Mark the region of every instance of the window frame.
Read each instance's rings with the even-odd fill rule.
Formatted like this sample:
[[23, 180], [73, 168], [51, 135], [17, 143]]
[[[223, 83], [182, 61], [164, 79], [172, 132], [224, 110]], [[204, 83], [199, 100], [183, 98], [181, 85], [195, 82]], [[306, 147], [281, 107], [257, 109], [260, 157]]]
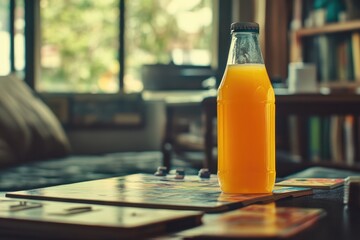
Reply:
[[9, 3], [9, 17], [10, 19], [9, 24], [10, 42], [10, 72], [14, 72], [16, 71], [15, 66], [15, 14], [16, 4], [16, 0], [10, 0]]
[[7, 60], [9, 64], [9, 72], [12, 73], [15, 71], [15, 45], [14, 47], [15, 40], [14, 42], [15, 34], [15, 22], [14, 24], [15, 18], [15, 0], [7, 0], [5, 11], [7, 11], [6, 16], [7, 14], [8, 20], [8, 26], [6, 26], [6, 31], [8, 32], [9, 36], [9, 55], [6, 57], [8, 58]]

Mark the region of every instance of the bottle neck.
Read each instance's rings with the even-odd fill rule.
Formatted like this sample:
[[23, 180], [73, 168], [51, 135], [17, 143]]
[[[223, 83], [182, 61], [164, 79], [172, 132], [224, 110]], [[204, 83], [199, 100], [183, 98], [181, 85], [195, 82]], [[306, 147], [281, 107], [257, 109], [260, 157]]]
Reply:
[[251, 32], [233, 32], [231, 42], [228, 58], [227, 65], [234, 64], [262, 64], [264, 63], [259, 42], [259, 34]]

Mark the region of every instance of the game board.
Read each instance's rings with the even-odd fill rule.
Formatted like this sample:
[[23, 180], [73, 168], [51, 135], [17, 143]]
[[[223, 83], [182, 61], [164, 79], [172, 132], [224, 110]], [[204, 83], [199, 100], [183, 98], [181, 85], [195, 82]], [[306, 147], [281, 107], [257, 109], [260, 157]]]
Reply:
[[185, 177], [184, 179], [175, 179], [173, 175], [168, 175], [164, 177], [159, 177], [148, 174], [134, 174], [126, 176], [96, 180], [64, 185], [21, 191], [7, 193], [6, 197], [58, 201], [87, 203], [111, 205], [168, 209], [199, 210], [207, 212], [219, 212], [237, 208], [254, 203], [274, 201], [283, 198], [291, 196], [299, 196], [312, 194], [311, 188], [291, 187], [275, 187], [273, 194], [225, 194], [221, 192], [216, 175], [211, 175], [209, 179], [200, 178], [194, 175]]

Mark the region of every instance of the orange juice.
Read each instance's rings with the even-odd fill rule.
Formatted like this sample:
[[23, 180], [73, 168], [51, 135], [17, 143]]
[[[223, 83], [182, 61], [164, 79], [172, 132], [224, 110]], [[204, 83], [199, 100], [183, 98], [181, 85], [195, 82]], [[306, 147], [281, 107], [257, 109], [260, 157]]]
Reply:
[[272, 191], [275, 181], [275, 99], [274, 92], [268, 77], [264, 64], [235, 64], [227, 66], [221, 83], [218, 90], [217, 108], [218, 114], [218, 176], [220, 185], [223, 192], [228, 193], [268, 193]]

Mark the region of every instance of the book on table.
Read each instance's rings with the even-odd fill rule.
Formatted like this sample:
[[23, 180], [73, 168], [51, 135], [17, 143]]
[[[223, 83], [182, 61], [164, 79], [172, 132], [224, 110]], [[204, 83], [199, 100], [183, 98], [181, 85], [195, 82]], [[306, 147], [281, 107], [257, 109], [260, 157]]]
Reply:
[[64, 239], [85, 239], [89, 240], [96, 239], [141, 239], [149, 237], [168, 233], [174, 230], [186, 229], [200, 225], [202, 221], [203, 212], [197, 211], [187, 211], [156, 209], [152, 209], [102, 205], [58, 202], [24, 200], [5, 198], [0, 198], [0, 239]]
[[269, 204], [256, 204], [222, 214], [214, 216], [206, 221], [201, 226], [181, 232], [177, 235], [186, 239], [248, 239], [285, 238], [296, 235], [298, 233], [314, 225], [321, 217], [325, 216], [325, 210], [314, 208], [277, 207], [273, 202]]
[[308, 187], [320, 189], [332, 189], [343, 185], [344, 183], [344, 179], [340, 178], [292, 178], [276, 183], [276, 186], [285, 186], [304, 187]]

